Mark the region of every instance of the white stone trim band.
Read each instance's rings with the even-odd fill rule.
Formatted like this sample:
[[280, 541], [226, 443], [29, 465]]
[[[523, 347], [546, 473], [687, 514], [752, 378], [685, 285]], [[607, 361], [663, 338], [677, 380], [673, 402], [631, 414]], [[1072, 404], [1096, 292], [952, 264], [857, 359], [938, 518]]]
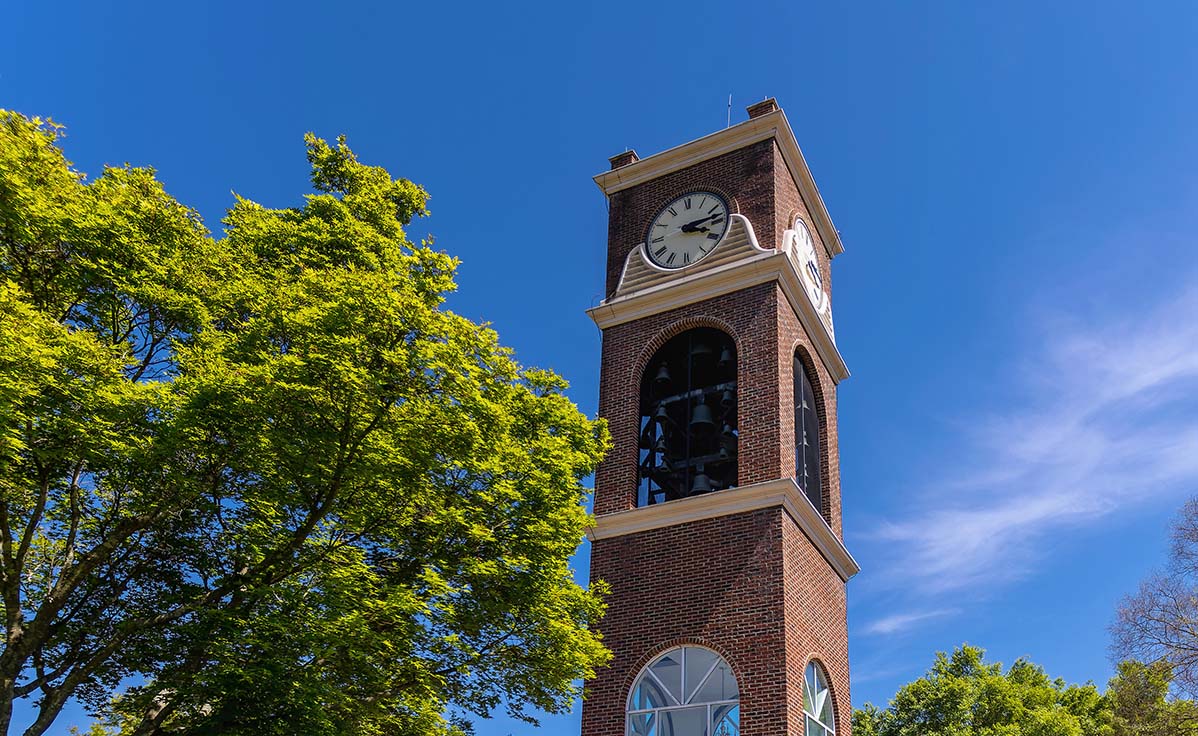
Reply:
[[595, 525], [587, 530], [587, 537], [592, 541], [627, 535], [689, 522], [781, 506], [811, 540], [845, 583], [860, 570], [859, 565], [791, 477], [690, 497], [596, 517]]

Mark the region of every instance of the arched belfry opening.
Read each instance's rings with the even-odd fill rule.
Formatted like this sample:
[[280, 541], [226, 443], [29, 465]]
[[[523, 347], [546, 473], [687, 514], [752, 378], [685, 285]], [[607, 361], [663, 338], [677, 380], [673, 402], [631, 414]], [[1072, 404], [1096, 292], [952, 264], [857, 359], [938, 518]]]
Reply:
[[731, 488], [737, 484], [737, 359], [735, 341], [720, 329], [699, 326], [673, 337], [658, 350], [646, 365], [640, 387], [640, 462], [637, 506], [643, 506]]
[[812, 377], [797, 350], [793, 359], [793, 376], [795, 452], [795, 480], [817, 511], [824, 515], [821, 460], [820, 421], [818, 406]]

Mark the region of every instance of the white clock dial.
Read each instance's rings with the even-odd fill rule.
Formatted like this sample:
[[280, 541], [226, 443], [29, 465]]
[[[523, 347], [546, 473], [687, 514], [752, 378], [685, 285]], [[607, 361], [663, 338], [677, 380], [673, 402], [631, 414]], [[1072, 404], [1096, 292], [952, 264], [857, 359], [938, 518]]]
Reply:
[[721, 240], [728, 227], [728, 205], [722, 196], [708, 191], [696, 191], [682, 195], [665, 206], [650, 224], [645, 242], [646, 254], [653, 263], [661, 267], [672, 269], [683, 268], [697, 262], [711, 252]]
[[802, 266], [802, 274], [804, 282], [814, 303], [819, 306], [823, 300], [825, 294], [823, 289], [822, 278], [814, 248], [814, 242], [807, 227], [802, 219], [797, 219], [794, 225], [796, 253]]
[[793, 235], [792, 248], [808, 297], [828, 329], [830, 334], [834, 332], [829, 298], [823, 284], [823, 277], [816, 254], [814, 241], [804, 221], [800, 218], [795, 220], [792, 231]]

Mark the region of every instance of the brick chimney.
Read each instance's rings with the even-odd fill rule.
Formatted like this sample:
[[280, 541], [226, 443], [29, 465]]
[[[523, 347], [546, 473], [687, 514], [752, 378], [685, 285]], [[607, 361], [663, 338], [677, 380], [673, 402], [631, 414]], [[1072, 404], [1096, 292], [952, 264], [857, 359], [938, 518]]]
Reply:
[[746, 108], [750, 120], [770, 113], [780, 109], [775, 99], [771, 97], [757, 103], [750, 105]]
[[639, 158], [635, 150], [630, 149], [626, 151], [609, 158], [610, 165], [612, 170], [631, 164], [639, 160]]

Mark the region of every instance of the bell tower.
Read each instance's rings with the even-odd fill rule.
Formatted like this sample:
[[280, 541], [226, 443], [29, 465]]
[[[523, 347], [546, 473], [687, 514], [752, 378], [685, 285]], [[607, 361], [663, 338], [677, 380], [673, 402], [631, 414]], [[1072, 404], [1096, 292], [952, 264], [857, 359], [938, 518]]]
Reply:
[[831, 309], [831, 260], [844, 250], [784, 114], [771, 98], [748, 108], [749, 120], [642, 160], [631, 150], [611, 158], [611, 169], [594, 178], [610, 201], [605, 300], [588, 312], [603, 332], [599, 413], [609, 421], [614, 447], [596, 472], [590, 577], [612, 586], [601, 630], [615, 657], [588, 685], [582, 713], [582, 736], [826, 736], [851, 733], [845, 585], [859, 568], [843, 544], [835, 386], [849, 374], [836, 346]]

